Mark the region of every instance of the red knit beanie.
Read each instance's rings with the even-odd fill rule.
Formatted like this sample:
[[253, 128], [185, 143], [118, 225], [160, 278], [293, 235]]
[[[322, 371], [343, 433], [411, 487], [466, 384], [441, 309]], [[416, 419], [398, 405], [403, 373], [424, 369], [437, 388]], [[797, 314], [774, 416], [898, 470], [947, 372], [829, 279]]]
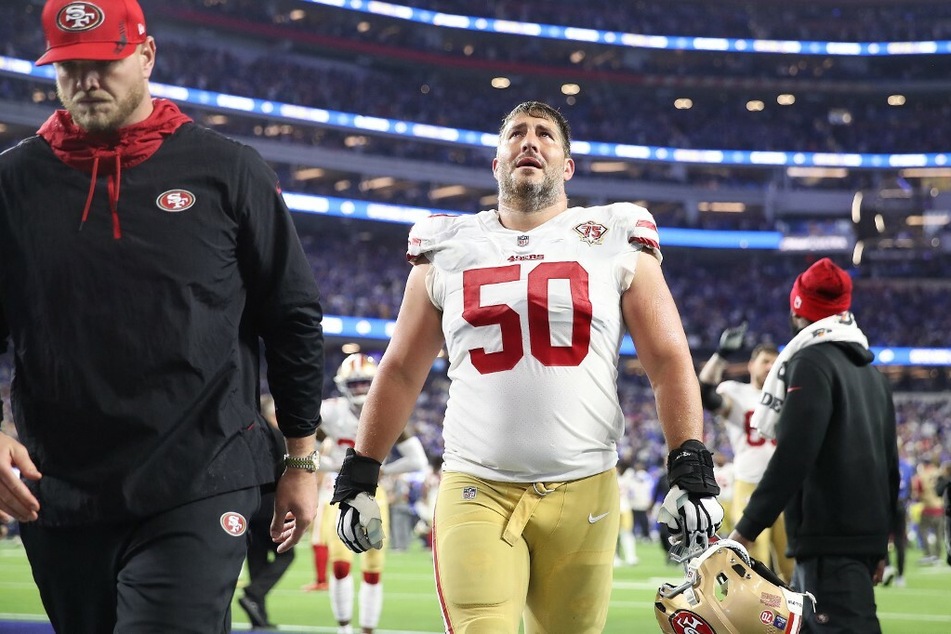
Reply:
[[794, 314], [805, 318], [812, 322], [849, 310], [851, 303], [852, 281], [847, 273], [828, 258], [822, 258], [797, 277], [790, 294], [790, 309]]

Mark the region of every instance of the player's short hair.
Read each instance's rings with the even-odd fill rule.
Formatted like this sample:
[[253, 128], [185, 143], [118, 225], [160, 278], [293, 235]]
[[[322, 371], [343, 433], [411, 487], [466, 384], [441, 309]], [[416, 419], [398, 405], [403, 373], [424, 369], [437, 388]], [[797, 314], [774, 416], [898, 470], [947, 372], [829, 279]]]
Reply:
[[527, 101], [518, 105], [503, 118], [499, 130], [500, 136], [510, 122], [518, 115], [525, 114], [530, 116], [548, 119], [556, 124], [561, 132], [563, 149], [566, 157], [570, 157], [571, 134], [569, 123], [562, 113], [556, 108], [542, 102], [536, 101]]
[[779, 352], [778, 348], [775, 344], [771, 343], [760, 343], [754, 347], [749, 358], [753, 359], [757, 358], [760, 354], [765, 353], [772, 354], [778, 356]]

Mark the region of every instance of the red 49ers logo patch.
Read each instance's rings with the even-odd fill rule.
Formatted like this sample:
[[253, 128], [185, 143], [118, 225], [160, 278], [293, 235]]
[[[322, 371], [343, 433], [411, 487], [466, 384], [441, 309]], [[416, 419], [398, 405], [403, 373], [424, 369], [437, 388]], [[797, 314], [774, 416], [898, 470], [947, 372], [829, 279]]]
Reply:
[[99, 7], [92, 3], [86, 2], [74, 2], [67, 5], [60, 10], [57, 15], [56, 22], [57, 27], [63, 31], [72, 32], [88, 31], [94, 29], [103, 23], [104, 19], [104, 13]]
[[241, 514], [234, 512], [225, 512], [220, 518], [220, 526], [229, 534], [236, 537], [243, 535], [246, 531], [247, 527], [247, 521]]
[[716, 634], [713, 628], [701, 617], [691, 612], [683, 610], [678, 610], [669, 619], [674, 632], [678, 634]]
[[158, 196], [156, 203], [159, 208], [165, 211], [174, 213], [183, 211], [188, 209], [195, 204], [196, 198], [194, 194], [187, 190], [181, 189], [173, 189], [165, 192]]

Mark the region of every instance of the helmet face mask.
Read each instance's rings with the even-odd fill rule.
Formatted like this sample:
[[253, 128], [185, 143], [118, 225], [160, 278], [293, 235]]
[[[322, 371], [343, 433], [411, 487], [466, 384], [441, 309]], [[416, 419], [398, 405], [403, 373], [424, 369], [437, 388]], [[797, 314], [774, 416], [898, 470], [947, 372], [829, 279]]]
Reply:
[[659, 589], [655, 599], [655, 615], [662, 631], [668, 634], [797, 634], [802, 624], [803, 604], [809, 593], [803, 594], [791, 591], [761, 563], [751, 559], [743, 546], [734, 541], [721, 539], [688, 563], [684, 582], [677, 586], [666, 584]]
[[377, 371], [377, 362], [371, 357], [361, 353], [356, 353], [348, 356], [342, 362], [334, 379], [336, 386], [341, 393], [353, 406], [360, 407], [364, 404], [371, 382]]

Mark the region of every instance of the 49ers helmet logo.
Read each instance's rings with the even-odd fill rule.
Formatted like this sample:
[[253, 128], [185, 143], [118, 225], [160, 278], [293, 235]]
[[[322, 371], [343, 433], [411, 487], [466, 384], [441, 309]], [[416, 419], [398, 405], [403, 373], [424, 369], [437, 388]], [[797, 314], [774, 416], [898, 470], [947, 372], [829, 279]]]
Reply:
[[173, 189], [165, 192], [158, 196], [156, 203], [159, 208], [165, 211], [174, 213], [186, 210], [193, 206], [196, 201], [195, 194], [183, 189]]
[[684, 610], [678, 610], [669, 619], [673, 630], [679, 634], [716, 634], [713, 628], [700, 616], [692, 612]]
[[57, 15], [56, 23], [58, 28], [64, 31], [71, 32], [86, 31], [94, 29], [102, 24], [105, 16], [103, 10], [94, 4], [87, 2], [75, 2], [67, 5], [61, 9]]

